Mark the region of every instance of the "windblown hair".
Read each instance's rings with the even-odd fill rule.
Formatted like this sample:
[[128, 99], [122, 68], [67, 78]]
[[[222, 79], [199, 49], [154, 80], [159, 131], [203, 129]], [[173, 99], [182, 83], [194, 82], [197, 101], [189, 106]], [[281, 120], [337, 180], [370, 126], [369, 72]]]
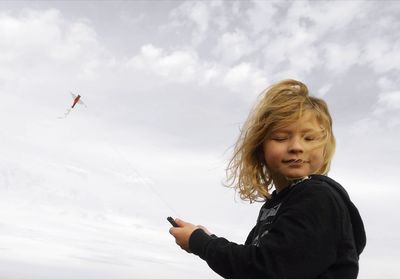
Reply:
[[265, 162], [263, 150], [263, 143], [275, 130], [286, 127], [295, 122], [306, 112], [310, 111], [315, 114], [317, 120], [322, 128], [323, 136], [319, 139], [318, 146], [323, 146], [323, 154], [324, 160], [321, 168], [314, 173], [326, 175], [329, 171], [330, 165], [335, 149], [335, 140], [332, 128], [332, 119], [328, 110], [327, 104], [324, 100], [310, 96], [306, 85], [298, 81], [289, 79], [278, 82], [265, 90], [259, 97], [259, 101], [250, 113], [241, 130], [241, 132], [235, 146], [233, 156], [230, 161], [226, 170], [227, 178], [226, 186], [234, 188], [238, 191], [242, 200], [247, 200], [251, 203], [255, 201], [264, 201], [270, 198], [270, 191], [273, 187], [273, 183], [270, 172]]

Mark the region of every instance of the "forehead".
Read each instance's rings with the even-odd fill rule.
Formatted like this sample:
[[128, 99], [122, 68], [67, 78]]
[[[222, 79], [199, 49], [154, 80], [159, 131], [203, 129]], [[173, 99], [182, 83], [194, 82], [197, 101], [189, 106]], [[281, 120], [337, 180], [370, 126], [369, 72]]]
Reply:
[[314, 131], [314, 132], [323, 130], [323, 128], [321, 124], [314, 113], [310, 111], [305, 111], [303, 115], [291, 121], [290, 120], [286, 122], [286, 121], [276, 125], [275, 129], [272, 130], [272, 132], [283, 131]]

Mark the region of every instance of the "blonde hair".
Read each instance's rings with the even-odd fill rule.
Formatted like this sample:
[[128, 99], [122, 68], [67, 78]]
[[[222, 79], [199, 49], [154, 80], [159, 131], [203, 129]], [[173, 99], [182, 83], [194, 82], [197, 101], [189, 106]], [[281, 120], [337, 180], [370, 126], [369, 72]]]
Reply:
[[273, 131], [289, 125], [295, 122], [307, 111], [313, 112], [320, 125], [323, 130], [323, 136], [320, 140], [320, 146], [324, 146], [323, 161], [322, 167], [314, 173], [326, 175], [328, 173], [333, 155], [335, 150], [335, 140], [332, 128], [332, 120], [325, 101], [315, 97], [309, 96], [308, 88], [301, 82], [295, 80], [287, 79], [279, 82], [266, 89], [260, 96], [257, 104], [251, 111], [241, 130], [240, 135], [235, 146], [233, 156], [230, 161], [226, 170], [227, 178], [226, 186], [235, 188], [239, 192], [241, 200], [247, 200], [251, 202], [258, 201], [263, 201], [270, 198], [270, 191], [273, 186], [273, 182], [265, 161], [262, 147], [265, 140]]

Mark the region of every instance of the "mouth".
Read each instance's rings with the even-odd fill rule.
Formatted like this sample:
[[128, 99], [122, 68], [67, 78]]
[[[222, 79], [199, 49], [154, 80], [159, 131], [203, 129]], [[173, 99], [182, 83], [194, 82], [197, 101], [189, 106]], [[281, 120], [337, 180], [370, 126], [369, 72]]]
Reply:
[[283, 160], [283, 163], [288, 164], [292, 164], [297, 165], [305, 163], [307, 163], [309, 162], [301, 159], [290, 159], [288, 160]]

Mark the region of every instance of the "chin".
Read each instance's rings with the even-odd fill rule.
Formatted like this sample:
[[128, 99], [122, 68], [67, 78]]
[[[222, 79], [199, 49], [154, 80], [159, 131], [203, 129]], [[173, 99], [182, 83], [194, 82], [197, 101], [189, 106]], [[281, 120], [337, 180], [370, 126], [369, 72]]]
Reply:
[[296, 179], [304, 177], [310, 175], [306, 172], [293, 172], [286, 174], [286, 177], [289, 179]]

